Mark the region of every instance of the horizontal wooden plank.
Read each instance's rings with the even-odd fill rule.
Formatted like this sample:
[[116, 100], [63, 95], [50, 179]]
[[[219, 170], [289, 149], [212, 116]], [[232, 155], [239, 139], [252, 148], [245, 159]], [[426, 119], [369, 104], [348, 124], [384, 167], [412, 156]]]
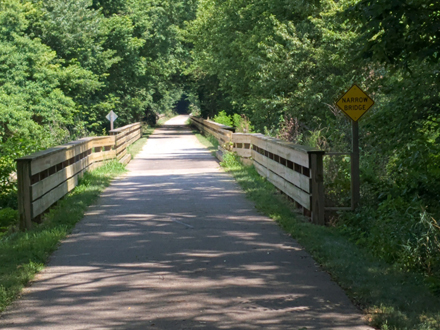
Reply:
[[33, 175], [41, 172], [65, 161], [91, 149], [93, 142], [93, 138], [88, 138], [86, 139], [82, 139], [68, 144], [53, 148], [47, 149], [48, 153], [44, 154], [44, 156], [33, 159], [31, 165], [31, 175]]
[[260, 164], [265, 167], [267, 167], [267, 164], [268, 158], [260, 154], [253, 150], [252, 149], [251, 154], [252, 158], [258, 162]]
[[92, 147], [97, 147], [114, 146], [115, 144], [115, 136], [105, 136], [101, 137], [94, 137], [92, 144]]
[[198, 121], [193, 120], [192, 122], [195, 126], [200, 127], [198, 128], [204, 127], [203, 123], [202, 123]]
[[230, 130], [225, 130], [224, 128], [232, 129], [230, 127], [213, 122], [205, 120], [198, 118], [191, 117], [192, 124], [196, 126], [199, 131], [206, 135], [210, 135], [214, 137], [219, 143], [222, 146], [229, 143], [232, 139], [233, 132]]
[[137, 131], [134, 131], [127, 135], [127, 140], [129, 145], [133, 143], [132, 141], [135, 137], [139, 135], [139, 130], [135, 130]]
[[124, 143], [125, 143], [129, 142], [132, 138], [140, 133], [140, 130], [134, 130], [136, 131], [129, 132], [122, 137], [116, 140], [116, 146], [118, 147]]
[[251, 135], [251, 144], [260, 148], [266, 149], [266, 140], [264, 135], [262, 134], [257, 133]]
[[36, 200], [65, 181], [69, 179], [85, 169], [89, 166], [92, 161], [92, 154], [81, 160], [59, 171], [36, 183], [31, 187], [32, 195], [32, 201]]
[[116, 140], [115, 147], [117, 148], [126, 143], [129, 139], [128, 133], [127, 135], [125, 135], [121, 137]]
[[125, 138], [126, 134], [126, 132], [124, 131], [122, 132], [121, 132], [117, 134], [113, 135], [114, 137], [115, 135], [115, 140], [116, 142], [121, 139]]
[[119, 142], [124, 140], [126, 141], [130, 139], [133, 134], [137, 134], [136, 133], [141, 131], [141, 128], [139, 127], [137, 128], [136, 128], [128, 130], [122, 132], [117, 135], [115, 135], [116, 139], [116, 144], [121, 143]]
[[261, 176], [266, 178], [267, 176], [267, 171], [268, 171], [266, 167], [262, 165], [258, 162], [254, 160], [253, 164], [256, 170]]
[[131, 160], [131, 155], [129, 154], [127, 154], [119, 160], [119, 162], [125, 165], [129, 163]]
[[141, 138], [141, 133], [138, 131], [136, 135], [128, 142], [128, 145], [131, 145], [135, 142]]
[[288, 181], [297, 186], [303, 190], [309, 193], [311, 192], [310, 182], [310, 178], [289, 168], [270, 159], [260, 154], [253, 150], [252, 151], [252, 158], [256, 160], [261, 165], [276, 173], [280, 176], [284, 178]]
[[142, 136], [142, 132], [140, 131], [138, 131], [136, 136], [135, 137], [135, 141], [139, 140]]
[[252, 136], [252, 144], [285, 159], [305, 167], [309, 168], [309, 153], [293, 148], [294, 144], [271, 138], [259, 135], [261, 136]]
[[127, 149], [128, 145], [128, 143], [124, 143], [123, 145], [119, 146], [116, 150], [116, 155], [118, 155], [122, 152]]
[[195, 126], [196, 127], [198, 131], [203, 132], [203, 128], [202, 127], [204, 126], [202, 126], [196, 122], [193, 122], [193, 126]]
[[22, 157], [16, 160], [28, 160], [35, 161], [40, 158], [45, 158], [48, 156], [59, 153], [59, 152], [74, 148], [80, 145], [91, 141], [95, 138], [93, 137], [86, 137], [88, 138], [84, 138], [74, 141], [70, 142], [66, 144], [50, 148], [45, 150], [39, 151], [29, 155]]
[[135, 131], [137, 131], [141, 129], [141, 127], [132, 127], [128, 129], [123, 131], [119, 134], [117, 135], [127, 135]]
[[311, 209], [311, 205], [310, 200], [311, 200], [310, 195], [297, 187], [288, 182], [284, 180], [280, 180], [280, 178], [273, 172], [269, 171], [270, 175], [268, 176], [268, 180], [276, 185], [280, 184], [279, 189], [284, 193], [293, 199], [297, 202], [304, 207], [309, 210]]
[[116, 155], [118, 156], [116, 157], [118, 160], [118, 161], [124, 157], [127, 153], [127, 149], [124, 149], [123, 151]]
[[242, 157], [247, 158], [251, 157], [252, 153], [251, 149], [235, 148], [232, 150], [237, 153], [238, 156]]
[[232, 137], [232, 142], [237, 143], [246, 143], [251, 144], [252, 142], [252, 134], [246, 133], [234, 133], [230, 136]]
[[75, 176], [67, 180], [63, 183], [43, 196], [43, 197], [37, 200], [32, 203], [32, 217], [34, 218], [41, 214], [56, 202], [76, 187], [78, 183], [78, 179], [79, 175], [75, 175]]
[[112, 135], [116, 135], [120, 133], [134, 128], [138, 128], [142, 126], [142, 123], [139, 122], [131, 124], [115, 129], [114, 129], [108, 132]]
[[254, 160], [254, 166], [257, 171], [261, 176], [266, 177], [268, 181], [272, 183], [278, 189], [293, 199], [304, 207], [310, 210], [310, 194], [297, 187], [276, 174]]
[[226, 138], [230, 139], [231, 138], [233, 133], [225, 130], [214, 130], [218, 135], [223, 137]]
[[116, 149], [120, 147], [121, 145], [126, 144], [127, 140], [127, 136], [125, 136], [120, 139], [116, 140], [115, 147]]
[[223, 134], [224, 132], [219, 133], [219, 132], [214, 131], [214, 135], [215, 135], [217, 139], [223, 141], [224, 143], [227, 142], [231, 141], [231, 136], [228, 134]]
[[93, 162], [98, 162], [106, 160], [110, 160], [116, 158], [116, 150], [109, 150], [109, 151], [94, 153], [93, 153], [90, 155], [92, 163]]
[[296, 186], [309, 193], [311, 192], [310, 183], [310, 178], [289, 168], [270, 159], [267, 159], [266, 166], [267, 168], [278, 175]]
[[295, 144], [277, 140], [279, 141], [268, 141], [267, 146], [268, 150], [273, 153], [277, 155], [293, 162], [302, 166], [309, 168], [310, 166], [309, 156], [308, 152], [298, 149], [294, 148]]
[[32, 186], [32, 200], [36, 200], [45, 194], [65, 181], [88, 168], [90, 164], [101, 161], [116, 158], [116, 150], [104, 151], [106, 152], [93, 153], [85, 158], [61, 170], [54, 174], [49, 176], [43, 180], [38, 182]]

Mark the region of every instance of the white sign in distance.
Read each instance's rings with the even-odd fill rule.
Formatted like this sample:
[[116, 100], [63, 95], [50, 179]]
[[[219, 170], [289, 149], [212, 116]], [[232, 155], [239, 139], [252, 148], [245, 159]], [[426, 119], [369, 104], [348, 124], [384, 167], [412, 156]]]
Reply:
[[112, 111], [114, 110], [112, 110], [107, 114], [106, 118], [110, 121], [110, 130], [113, 130], [114, 128], [113, 122], [119, 117]]
[[112, 109], [107, 115], [106, 118], [111, 122], [112, 122], [118, 118], [118, 117], [113, 111]]

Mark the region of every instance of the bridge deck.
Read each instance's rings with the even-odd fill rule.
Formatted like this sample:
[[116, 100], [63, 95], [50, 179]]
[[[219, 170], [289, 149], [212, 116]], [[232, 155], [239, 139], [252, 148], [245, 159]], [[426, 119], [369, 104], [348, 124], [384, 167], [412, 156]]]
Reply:
[[187, 117], [178, 116], [151, 136], [144, 149], [128, 166], [129, 172], [125, 177], [114, 182], [103, 194], [97, 205], [91, 207], [72, 235], [67, 238], [53, 256], [46, 270], [42, 272], [20, 300], [4, 313], [0, 322], [0, 328], [11, 329], [224, 329], [367, 329], [358, 312], [343, 293], [296, 242], [281, 231], [273, 221], [257, 212], [253, 204], [247, 200], [231, 176], [220, 169], [218, 163], [183, 124]]

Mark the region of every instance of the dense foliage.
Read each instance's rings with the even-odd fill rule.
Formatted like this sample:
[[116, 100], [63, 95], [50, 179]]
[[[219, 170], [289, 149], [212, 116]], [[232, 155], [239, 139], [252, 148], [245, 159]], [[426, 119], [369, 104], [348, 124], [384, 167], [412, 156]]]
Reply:
[[[369, 248], [377, 255], [401, 268], [421, 270], [431, 278], [440, 279], [440, 199], [440, 38], [440, 6], [437, 1], [423, 0], [342, 0], [298, 1], [278, 0], [200, 0], [196, 20], [188, 24], [186, 38], [193, 43], [193, 62], [190, 70], [196, 104], [203, 116], [212, 118], [220, 113], [221, 121], [226, 115], [243, 114], [250, 119], [256, 131], [334, 151], [349, 151], [351, 140], [350, 122], [333, 106], [339, 96], [355, 83], [362, 87], [377, 103], [360, 121], [361, 145], [362, 207], [357, 213], [342, 215], [337, 223], [356, 242]], [[328, 200], [328, 204], [349, 203], [349, 157], [325, 159]]]
[[[22, 155], [88, 134], [98, 134], [109, 128], [104, 115], [114, 109], [120, 125], [147, 117], [153, 112], [163, 112], [171, 108], [184, 92], [201, 115], [236, 126], [243, 131], [252, 130], [334, 151], [350, 151], [350, 122], [333, 106], [338, 97], [354, 83], [359, 84], [377, 103], [360, 121], [361, 153], [362, 205], [358, 212], [341, 215], [336, 223], [356, 242], [371, 249], [377, 255], [400, 268], [422, 271], [435, 282], [440, 278], [440, 202], [440, 31], [440, 6], [438, 2], [427, 0], [316, 0], [312, 1], [272, 0], [74, 0], [3, 0], [0, 7], [0, 207], [15, 207], [13, 176], [14, 159]], [[328, 203], [334, 205], [349, 203], [349, 157], [325, 159]]]
[[176, 101], [180, 99], [183, 89], [182, 69], [187, 61], [187, 54], [180, 33], [185, 21], [191, 19], [194, 14], [194, 3], [190, 0], [175, 1], [171, 0], [96, 1], [88, 0], [65, 1], [61, 0], [5, 0], [0, 2], [0, 207], [15, 206], [14, 159], [26, 154], [90, 134], [99, 134], [110, 127], [105, 115], [112, 109], [120, 116], [115, 124], [120, 126], [149, 116], [152, 112], [161, 113], [171, 109]]
[[[342, 214], [330, 221], [358, 245], [365, 247], [397, 269], [421, 272], [430, 283], [433, 292], [440, 293], [440, 85], [440, 3], [432, 0], [176, 0], [1, 0], [0, 5], [0, 231], [9, 226], [17, 216], [16, 208], [15, 159], [26, 154], [87, 135], [104, 133], [110, 127], [104, 116], [112, 109], [117, 113], [119, 126], [169, 110], [183, 95], [187, 95], [193, 111], [246, 132], [253, 130], [298, 143], [304, 143], [330, 151], [349, 152], [351, 140], [350, 121], [333, 106], [341, 94], [356, 83], [374, 99], [377, 104], [360, 120], [361, 144], [361, 207], [355, 212]], [[350, 157], [325, 157], [326, 203], [332, 206], [350, 204]]]

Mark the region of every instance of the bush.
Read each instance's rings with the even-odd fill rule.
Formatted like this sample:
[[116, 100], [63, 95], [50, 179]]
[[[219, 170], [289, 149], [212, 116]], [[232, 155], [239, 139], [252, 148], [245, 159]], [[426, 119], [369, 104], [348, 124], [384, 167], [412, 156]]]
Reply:
[[220, 124], [228, 126], [233, 127], [233, 122], [231, 116], [227, 115], [226, 111], [220, 111], [218, 115], [214, 116], [213, 121]]
[[387, 262], [407, 271], [417, 271], [440, 281], [440, 227], [437, 222], [422, 206], [418, 200], [408, 201], [401, 197], [393, 197], [389, 196], [381, 202], [378, 207], [367, 206], [360, 209], [356, 214], [349, 213], [342, 215], [341, 227], [356, 244], [366, 247], [374, 254]]
[[156, 125], [157, 121], [157, 117], [158, 117], [156, 113], [152, 111], [147, 111], [144, 118], [142, 120], [147, 123], [150, 127], [154, 127]]
[[7, 207], [8, 208], [0, 209], [0, 229], [2, 228], [6, 228], [10, 226], [18, 224], [18, 211], [11, 208]]
[[244, 115], [234, 114], [232, 116], [227, 114], [225, 111], [221, 111], [220, 113], [213, 118], [213, 121], [217, 122], [217, 123], [232, 127], [234, 127], [236, 132], [245, 133], [250, 133], [253, 131], [253, 127], [250, 122], [248, 118]]

